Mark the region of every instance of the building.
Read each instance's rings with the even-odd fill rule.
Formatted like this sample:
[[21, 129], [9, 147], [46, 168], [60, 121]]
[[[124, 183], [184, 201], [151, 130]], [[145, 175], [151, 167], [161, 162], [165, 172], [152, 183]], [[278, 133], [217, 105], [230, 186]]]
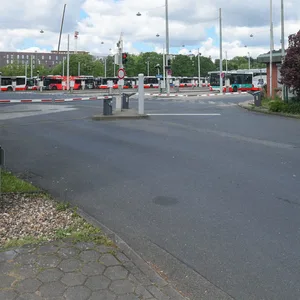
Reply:
[[[30, 66], [32, 60], [33, 69], [36, 66], [42, 65], [49, 68], [52, 68], [63, 61], [67, 56], [67, 51], [61, 51], [58, 53], [54, 50], [50, 52], [16, 52], [0, 51], [0, 67], [2, 67], [14, 63], [22, 64], [24, 65], [26, 64]], [[88, 52], [82, 51], [78, 51], [77, 54], [88, 54]], [[70, 54], [74, 54], [74, 51], [70, 51]]]
[[[282, 89], [282, 85], [280, 84], [280, 80], [281, 76], [280, 72], [282, 61], [282, 57], [281, 50], [277, 50], [279, 51], [273, 51], [272, 54], [272, 93], [273, 97], [277, 93], [278, 89]], [[257, 61], [263, 63], [265, 63], [267, 68], [267, 86], [269, 86], [270, 80], [270, 52], [267, 53], [263, 54], [262, 54], [257, 57]], [[267, 95], [270, 96], [270, 90], [271, 89], [267, 88]]]

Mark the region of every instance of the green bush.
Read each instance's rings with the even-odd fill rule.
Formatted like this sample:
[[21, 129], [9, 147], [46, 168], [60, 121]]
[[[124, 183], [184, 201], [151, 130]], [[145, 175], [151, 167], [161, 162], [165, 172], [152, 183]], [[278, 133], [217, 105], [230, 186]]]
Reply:
[[269, 110], [272, 112], [284, 112], [285, 108], [287, 104], [283, 102], [280, 100], [276, 100], [274, 101], [270, 101], [269, 104]]
[[282, 112], [293, 114], [300, 114], [300, 102], [292, 102], [290, 103], [286, 103], [288, 104], [284, 107], [284, 111]]

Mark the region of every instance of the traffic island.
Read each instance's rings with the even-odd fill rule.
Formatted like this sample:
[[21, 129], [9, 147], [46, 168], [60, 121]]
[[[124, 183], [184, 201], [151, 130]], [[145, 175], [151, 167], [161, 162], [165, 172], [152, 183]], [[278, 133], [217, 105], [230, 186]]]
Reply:
[[98, 121], [109, 120], [113, 120], [137, 119], [144, 119], [149, 118], [149, 115], [145, 114], [139, 114], [136, 110], [132, 109], [128, 109], [117, 112], [113, 112], [113, 114], [109, 115], [102, 115], [104, 114], [94, 115], [92, 118], [92, 120]]

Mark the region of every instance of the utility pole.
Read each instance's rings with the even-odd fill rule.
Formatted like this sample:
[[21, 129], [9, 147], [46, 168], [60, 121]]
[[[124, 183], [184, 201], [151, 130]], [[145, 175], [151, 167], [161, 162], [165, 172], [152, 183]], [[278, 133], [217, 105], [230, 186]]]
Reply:
[[59, 39], [58, 45], [58, 49], [57, 53], [59, 53], [60, 49], [61, 39], [63, 27], [65, 14], [66, 6], [66, 4], [64, 4], [63, 12], [62, 17], [60, 30]]
[[146, 61], [147, 67], [147, 75], [149, 78], [150, 74], [150, 61], [148, 61], [150, 60]]
[[201, 55], [199, 47], [198, 49], [198, 85], [200, 88], [201, 78], [201, 64], [200, 57]]
[[227, 51], [225, 51], [225, 57], [226, 61], [225, 59], [226, 65], [226, 74], [228, 71], [228, 60]]
[[80, 62], [78, 62], [78, 76], [80, 76], [80, 71], [81, 67]]
[[104, 60], [104, 76], [106, 79], [107, 75], [107, 57], [105, 57]]
[[30, 74], [32, 79], [33, 77], [33, 56], [31, 53], [30, 59], [31, 57], [30, 65], [31, 63], [30, 67], [31, 71]]
[[[169, 24], [168, 7], [168, 0], [165, 0], [165, 12], [166, 30], [166, 66], [168, 69], [169, 65], [170, 56], [169, 58], [170, 51], [169, 40]], [[168, 74], [167, 73], [166, 80], [166, 91], [168, 95], [170, 92], [170, 79]], [[169, 73], [169, 68], [168, 71]]]
[[273, 78], [272, 74], [273, 70], [273, 56], [272, 58], [273, 50], [273, 15], [273, 9], [272, 0], [270, 0], [270, 61], [269, 76], [270, 74], [269, 83], [269, 92], [271, 99], [273, 95], [273, 93], [272, 78]]
[[248, 52], [248, 68], [250, 71], [251, 67], [251, 63], [250, 56], [250, 52]]
[[[119, 69], [123, 68], [123, 60], [122, 56], [123, 50], [123, 33], [121, 33], [120, 39], [118, 43], [117, 42], [118, 50], [118, 59]], [[122, 107], [122, 85], [118, 84], [119, 94], [117, 98], [116, 96], [116, 111], [121, 111]]]
[[[284, 0], [281, 0], [281, 57], [281, 63], [283, 66], [285, 55], [285, 40], [284, 17]], [[282, 100], [285, 100], [285, 87], [283, 83], [282, 88]]]
[[70, 36], [68, 33], [67, 49], [67, 90], [70, 90], [70, 65], [69, 66], [70, 62], [70, 54], [69, 50], [70, 44]]
[[219, 66], [220, 70], [220, 78], [219, 76], [220, 84], [220, 93], [224, 92], [223, 91], [223, 79], [222, 74], [223, 70], [222, 61], [222, 10], [220, 7], [219, 12], [219, 23], [220, 39], [220, 68]]

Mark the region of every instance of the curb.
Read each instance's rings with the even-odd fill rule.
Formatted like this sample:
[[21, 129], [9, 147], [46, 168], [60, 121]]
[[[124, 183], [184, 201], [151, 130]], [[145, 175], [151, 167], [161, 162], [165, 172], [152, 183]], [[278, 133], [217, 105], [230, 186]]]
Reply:
[[265, 110], [258, 109], [254, 107], [248, 107], [244, 105], [242, 104], [244, 103], [239, 103], [238, 105], [239, 107], [249, 111], [264, 114], [269, 115], [273, 115], [283, 117], [296, 119], [300, 119], [300, 115], [296, 115], [288, 114], [277, 112], [273, 112]]
[[109, 99], [113, 97], [111, 96], [102, 96], [100, 97], [85, 97], [69, 98], [63, 99], [65, 98], [57, 99], [8, 99], [2, 100], [0, 98], [0, 104], [3, 103], [53, 103], [70, 102], [83, 101], [96, 100], [100, 100]]
[[97, 121], [108, 120], [122, 120], [122, 119], [126, 120], [131, 119], [146, 119], [150, 117], [149, 115], [131, 115], [133, 116], [127, 115], [106, 115], [108, 116], [102, 115], [96, 115], [92, 117], [92, 120]]
[[80, 208], [78, 208], [78, 212], [83, 218], [96, 227], [101, 228], [104, 233], [112, 240], [113, 240], [120, 249], [150, 280], [157, 286], [164, 289], [165, 295], [169, 297], [173, 300], [188, 300], [190, 299], [183, 296], [173, 288], [170, 284], [157, 274], [157, 272], [144, 260], [123, 240], [114, 232], [93, 217], [88, 214]]

